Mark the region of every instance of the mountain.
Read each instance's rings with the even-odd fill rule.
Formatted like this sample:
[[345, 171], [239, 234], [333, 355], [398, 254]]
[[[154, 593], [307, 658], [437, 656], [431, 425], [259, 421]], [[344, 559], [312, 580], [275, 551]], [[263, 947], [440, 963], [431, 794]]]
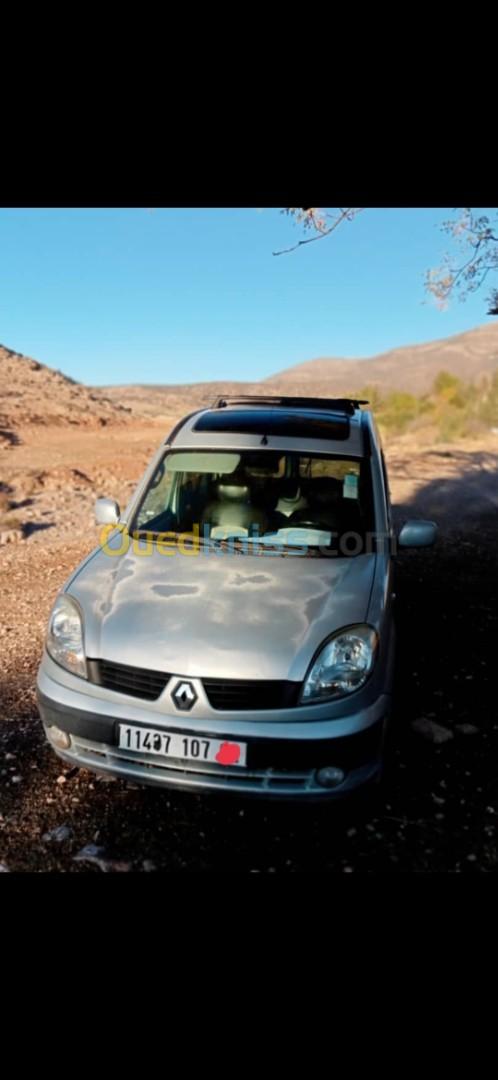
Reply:
[[[176, 417], [213, 402], [216, 397], [225, 394], [254, 393], [329, 396], [357, 393], [369, 386], [377, 386], [382, 393], [396, 388], [418, 394], [429, 391], [438, 372], [444, 369], [467, 381], [475, 381], [498, 368], [498, 321], [458, 335], [420, 345], [404, 346], [367, 359], [320, 358], [309, 360], [277, 373], [260, 382], [218, 381], [180, 385], [133, 385], [92, 388], [76, 382], [51, 368], [4, 346], [0, 346], [0, 383], [2, 390], [0, 409], [0, 440], [5, 444], [16, 442], [16, 429], [32, 424], [100, 426], [126, 422], [129, 414]], [[234, 373], [239, 370], [234, 356]]]
[[174, 384], [107, 386], [104, 393], [112, 400], [131, 407], [133, 411], [149, 414], [174, 413], [208, 404], [221, 394], [254, 393], [329, 396], [357, 393], [366, 387], [375, 385], [382, 393], [398, 388], [419, 395], [429, 391], [439, 371], [448, 371], [467, 381], [476, 381], [498, 367], [498, 321], [458, 335], [420, 345], [405, 346], [365, 359], [321, 358], [309, 360], [279, 372], [259, 382], [221, 381], [180, 385]]
[[474, 381], [483, 375], [493, 371], [498, 365], [498, 321], [455, 336], [418, 345], [400, 347], [367, 359], [318, 359], [306, 361], [264, 380], [264, 386], [279, 392], [303, 391], [306, 386], [312, 385], [314, 394], [358, 391], [367, 385], [375, 385], [382, 391], [394, 389], [407, 391], [419, 395], [429, 391], [438, 372], [442, 370], [450, 372], [466, 381]]

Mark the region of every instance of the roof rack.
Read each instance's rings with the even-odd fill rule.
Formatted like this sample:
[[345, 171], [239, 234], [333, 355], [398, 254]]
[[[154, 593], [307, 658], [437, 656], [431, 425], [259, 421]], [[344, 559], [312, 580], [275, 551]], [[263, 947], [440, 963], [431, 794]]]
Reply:
[[369, 405], [367, 400], [347, 398], [325, 398], [278, 396], [255, 396], [241, 395], [239, 396], [227, 396], [219, 397], [215, 402], [212, 408], [223, 408], [229, 405], [267, 405], [278, 408], [302, 408], [319, 409], [323, 411], [341, 412], [351, 415], [362, 405]]

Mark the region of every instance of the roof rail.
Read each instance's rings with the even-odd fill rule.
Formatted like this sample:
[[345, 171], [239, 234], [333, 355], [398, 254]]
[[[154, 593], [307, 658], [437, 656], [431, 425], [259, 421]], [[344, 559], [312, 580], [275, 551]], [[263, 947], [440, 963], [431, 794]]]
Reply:
[[223, 408], [229, 405], [243, 404], [248, 405], [268, 405], [272, 407], [304, 408], [317, 409], [324, 411], [343, 412], [351, 416], [360, 406], [370, 404], [367, 400], [348, 398], [324, 398], [280, 396], [258, 396], [240, 395], [238, 396], [227, 396], [219, 397], [214, 403], [213, 408]]

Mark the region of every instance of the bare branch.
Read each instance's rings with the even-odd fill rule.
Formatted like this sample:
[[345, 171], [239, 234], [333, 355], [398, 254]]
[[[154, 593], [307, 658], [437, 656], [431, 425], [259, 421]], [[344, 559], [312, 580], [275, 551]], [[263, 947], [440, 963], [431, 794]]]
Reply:
[[[481, 288], [489, 273], [498, 273], [498, 214], [492, 221], [489, 215], [467, 208], [453, 208], [458, 214], [457, 218], [443, 222], [440, 228], [450, 236], [457, 250], [445, 255], [440, 266], [427, 271], [425, 277], [425, 289], [442, 309], [446, 308], [454, 295], [461, 301]], [[331, 235], [345, 220], [350, 221], [365, 208], [340, 207], [333, 212], [315, 207], [285, 207], [282, 212], [292, 216], [303, 229], [313, 234], [300, 239], [288, 248], [271, 252], [275, 256], [291, 253], [304, 246]], [[489, 301], [491, 306], [490, 314], [495, 314], [498, 302], [493, 293]]]
[[498, 250], [493, 247], [498, 239], [487, 215], [477, 215], [469, 208], [463, 208], [457, 221], [445, 221], [441, 227], [460, 245], [470, 245], [472, 252], [469, 258], [459, 259], [454, 255], [446, 255], [441, 266], [427, 272], [425, 283], [426, 289], [441, 307], [447, 307], [451, 297], [458, 291], [459, 300], [465, 300], [468, 294], [475, 292], [482, 286], [489, 272], [498, 272]]
[[327, 227], [325, 223], [325, 217], [331, 217], [331, 214], [319, 215], [318, 208], [286, 208], [286, 212], [293, 214], [303, 224], [305, 228], [313, 228], [317, 231], [317, 235], [296, 242], [296, 244], [286, 249], [272, 252], [274, 256], [290, 253], [300, 247], [324, 238], [334, 232], [343, 221], [348, 220], [350, 221], [365, 208], [340, 208], [340, 213], [333, 221], [332, 225]]

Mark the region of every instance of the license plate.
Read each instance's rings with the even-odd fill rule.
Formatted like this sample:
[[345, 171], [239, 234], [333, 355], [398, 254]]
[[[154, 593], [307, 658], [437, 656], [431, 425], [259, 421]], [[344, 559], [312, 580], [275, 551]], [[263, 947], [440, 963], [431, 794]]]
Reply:
[[246, 766], [247, 744], [228, 740], [221, 740], [169, 731], [163, 731], [130, 725], [119, 724], [119, 747], [125, 749], [138, 752], [144, 752], [164, 758], [172, 758], [202, 763], [207, 762], [229, 766]]

